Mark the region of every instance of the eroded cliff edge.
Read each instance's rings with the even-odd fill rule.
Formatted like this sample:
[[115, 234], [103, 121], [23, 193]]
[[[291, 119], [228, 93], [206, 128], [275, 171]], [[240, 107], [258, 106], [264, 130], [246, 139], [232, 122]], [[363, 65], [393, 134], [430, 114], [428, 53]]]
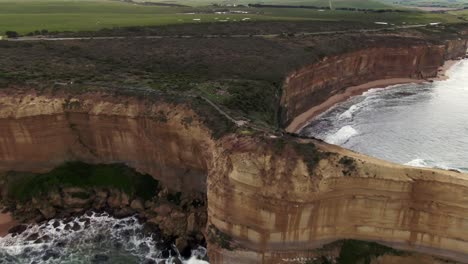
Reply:
[[[397, 248], [431, 254], [465, 262], [468, 257], [468, 212], [467, 205], [468, 179], [466, 175], [447, 171], [412, 168], [393, 164], [368, 157], [311, 139], [302, 139], [241, 128], [226, 134], [217, 134], [189, 102], [182, 100], [154, 100], [150, 96], [130, 94], [117, 94], [107, 91], [84, 91], [71, 93], [66, 89], [39, 89], [12, 86], [1, 91], [0, 102], [0, 168], [2, 172], [10, 170], [44, 172], [70, 160], [78, 160], [90, 163], [124, 163], [140, 171], [151, 175], [173, 189], [188, 192], [205, 192], [208, 198], [208, 223], [205, 231], [211, 263], [301, 263], [300, 257], [313, 259], [317, 253], [313, 249], [336, 240], [351, 239], [375, 241]], [[303, 68], [304, 74], [292, 73], [287, 80], [282, 99], [286, 123], [303, 111], [322, 102], [345, 87], [381, 78], [425, 78], [435, 75], [443, 60], [460, 56], [466, 48], [466, 40], [455, 40], [443, 44], [426, 43], [420, 40], [408, 40], [395, 47], [372, 45], [367, 54], [365, 49], [355, 50], [343, 55], [333, 56]], [[389, 64], [379, 67], [378, 59], [388, 60]], [[211, 115], [218, 112], [210, 107]]]

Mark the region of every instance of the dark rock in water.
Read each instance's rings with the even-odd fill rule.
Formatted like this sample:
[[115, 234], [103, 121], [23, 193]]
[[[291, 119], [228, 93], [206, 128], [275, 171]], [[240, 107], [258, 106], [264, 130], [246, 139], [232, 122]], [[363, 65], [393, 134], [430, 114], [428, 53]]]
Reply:
[[66, 245], [66, 243], [62, 241], [59, 242], [54, 245], [57, 247], [65, 247]]
[[119, 224], [115, 224], [113, 227], [113, 229], [118, 229], [123, 227], [123, 225]]
[[75, 219], [73, 217], [69, 217], [63, 220], [64, 225], [65, 224], [67, 224], [73, 221]]
[[156, 261], [149, 259], [148, 259], [144, 261], [143, 264], [157, 264]]
[[56, 228], [59, 226], [60, 226], [60, 222], [56, 220], [55, 220], [52, 225], [55, 229]]
[[50, 236], [46, 235], [43, 236], [39, 239], [41, 239], [45, 242], [49, 242], [51, 240]]
[[25, 239], [29, 241], [37, 240], [39, 237], [40, 236], [36, 233], [34, 233], [30, 235]]
[[50, 259], [55, 259], [60, 257], [60, 254], [58, 252], [51, 250], [47, 250], [42, 258], [42, 260], [46, 261]]
[[86, 228], [90, 226], [90, 220], [88, 219], [86, 219], [84, 223], [84, 227]]
[[155, 235], [160, 236], [158, 235], [162, 232], [161, 231], [158, 225], [155, 224], [150, 222], [146, 222], [143, 227], [143, 234], [146, 235]]
[[169, 258], [170, 254], [171, 253], [167, 250], [163, 250], [161, 253], [162, 258]]
[[77, 231], [81, 229], [81, 226], [77, 223], [75, 222], [72, 227], [72, 228], [73, 231]]
[[64, 229], [68, 231], [71, 230], [72, 227], [71, 224], [66, 224]]
[[27, 226], [23, 224], [21, 224], [16, 226], [15, 226], [9, 229], [8, 232], [8, 233], [12, 234], [13, 237], [22, 233], [27, 229]]
[[150, 247], [147, 245], [143, 243], [138, 246], [139, 251], [144, 252], [146, 253], [150, 251]]
[[96, 254], [98, 255], [95, 255], [92, 261], [92, 263], [104, 263], [108, 261], [109, 257], [106, 255], [100, 254]]

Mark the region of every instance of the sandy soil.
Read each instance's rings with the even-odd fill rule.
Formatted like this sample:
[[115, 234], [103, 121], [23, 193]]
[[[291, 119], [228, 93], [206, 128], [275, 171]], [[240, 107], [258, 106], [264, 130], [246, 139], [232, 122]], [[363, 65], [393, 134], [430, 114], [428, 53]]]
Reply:
[[370, 82], [361, 85], [349, 87], [344, 90], [344, 92], [334, 95], [321, 104], [313, 107], [298, 116], [290, 123], [286, 129], [287, 132], [294, 133], [298, 131], [306, 125], [311, 120], [318, 115], [322, 113], [336, 104], [347, 100], [353, 96], [359, 95], [373, 88], [380, 88], [398, 84], [413, 83], [421, 83], [429, 81], [427, 80], [433, 81], [444, 80], [448, 78], [446, 74], [449, 69], [459, 61], [455, 60], [448, 60], [440, 68], [437, 77], [426, 80], [424, 79], [397, 78], [387, 79], [383, 79]]
[[8, 232], [9, 229], [14, 226], [18, 224], [17, 223], [12, 217], [10, 213], [0, 213], [0, 237], [4, 236], [9, 233]]

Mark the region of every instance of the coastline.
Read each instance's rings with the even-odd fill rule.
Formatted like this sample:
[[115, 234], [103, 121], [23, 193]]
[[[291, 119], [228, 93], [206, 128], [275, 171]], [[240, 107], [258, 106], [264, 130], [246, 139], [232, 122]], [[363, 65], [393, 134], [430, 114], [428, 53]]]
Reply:
[[440, 81], [448, 79], [447, 72], [449, 70], [460, 60], [448, 60], [439, 68], [437, 76], [433, 78], [423, 79], [401, 78], [381, 79], [365, 83], [360, 85], [348, 87], [341, 93], [333, 95], [324, 102], [311, 108], [310, 109], [294, 118], [291, 123], [287, 126], [285, 130], [290, 133], [296, 133], [305, 126], [314, 118], [337, 104], [345, 101], [354, 96], [360, 95], [369, 90], [375, 88], [385, 88], [394, 85], [412, 83], [422, 83], [430, 81]]

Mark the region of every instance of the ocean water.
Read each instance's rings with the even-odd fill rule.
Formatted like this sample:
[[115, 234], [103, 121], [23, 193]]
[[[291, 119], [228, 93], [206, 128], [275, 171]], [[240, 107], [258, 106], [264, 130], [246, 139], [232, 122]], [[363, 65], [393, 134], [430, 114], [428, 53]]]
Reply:
[[175, 259], [181, 259], [183, 264], [207, 264], [208, 262], [202, 260], [206, 255], [206, 248], [200, 247], [192, 251], [192, 256], [188, 259], [183, 259], [174, 247], [170, 250], [161, 246], [162, 242], [150, 234], [145, 233], [143, 225], [136, 217], [129, 217], [121, 219], [114, 218], [105, 213], [95, 213], [66, 220], [52, 220], [39, 225], [31, 225], [22, 233], [13, 237], [11, 234], [0, 238], [0, 263], [37, 264], [53, 264], [57, 263], [64, 264], [86, 264], [90, 263], [129, 264], [151, 263], [166, 264], [178, 263]]
[[447, 80], [430, 83], [397, 85], [385, 88], [372, 89], [362, 95], [354, 97], [345, 102], [339, 104], [316, 118], [300, 131], [300, 134], [319, 138], [329, 143], [336, 144], [355, 151], [379, 158], [402, 164], [421, 167], [431, 167], [445, 169], [453, 169], [468, 172], [468, 60], [462, 60], [449, 70]]

